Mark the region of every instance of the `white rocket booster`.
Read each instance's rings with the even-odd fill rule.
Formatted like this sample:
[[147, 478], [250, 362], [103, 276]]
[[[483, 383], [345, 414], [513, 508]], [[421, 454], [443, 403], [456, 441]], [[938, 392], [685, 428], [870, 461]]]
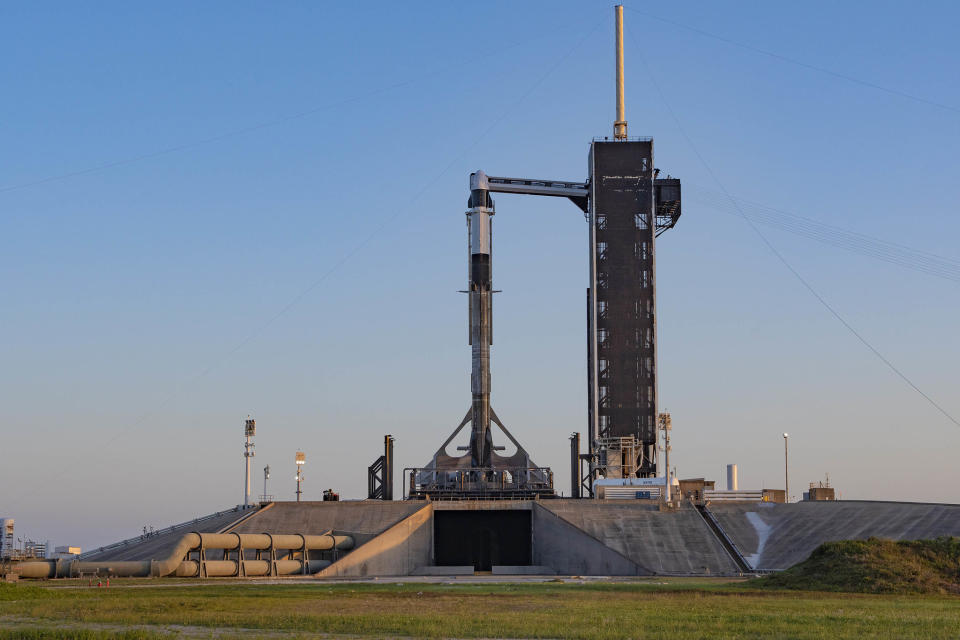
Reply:
[[466, 214], [469, 238], [469, 268], [468, 281], [470, 336], [470, 343], [472, 347], [472, 373], [471, 377], [472, 407], [470, 450], [472, 467], [490, 468], [492, 464], [492, 444], [490, 404], [490, 347], [492, 343], [492, 275], [491, 253], [492, 217], [496, 211], [488, 190], [487, 177], [481, 170], [470, 176], [471, 193]]

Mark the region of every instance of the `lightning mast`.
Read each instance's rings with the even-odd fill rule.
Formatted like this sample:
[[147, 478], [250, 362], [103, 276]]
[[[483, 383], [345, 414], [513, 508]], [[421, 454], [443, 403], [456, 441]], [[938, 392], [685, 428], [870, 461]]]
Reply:
[[627, 140], [627, 123], [625, 117], [624, 78], [623, 33], [623, 5], [615, 5], [615, 12], [616, 31], [615, 46], [616, 70], [616, 119], [614, 123], [614, 140]]

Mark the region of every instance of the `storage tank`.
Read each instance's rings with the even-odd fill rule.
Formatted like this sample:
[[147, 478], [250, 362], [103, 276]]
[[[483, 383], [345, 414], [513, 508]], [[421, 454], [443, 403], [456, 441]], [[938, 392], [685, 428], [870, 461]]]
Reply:
[[736, 464], [727, 464], [727, 491], [738, 491], [738, 470]]

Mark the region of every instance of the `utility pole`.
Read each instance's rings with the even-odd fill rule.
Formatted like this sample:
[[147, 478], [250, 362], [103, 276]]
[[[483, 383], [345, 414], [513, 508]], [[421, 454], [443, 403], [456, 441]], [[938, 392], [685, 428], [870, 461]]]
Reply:
[[252, 438], [255, 434], [255, 421], [248, 416], [245, 422], [245, 449], [244, 453], [245, 461], [245, 479], [244, 502], [244, 507], [248, 507], [250, 502], [251, 488], [251, 459], [255, 454]]
[[267, 501], [267, 481], [270, 477], [270, 466], [266, 465], [263, 470], [264, 474], [264, 488], [262, 500]]
[[669, 453], [671, 449], [670, 440], [670, 432], [672, 429], [672, 423], [671, 416], [668, 412], [663, 412], [658, 415], [659, 425], [664, 434], [664, 454], [665, 458], [664, 462], [665, 470], [665, 489], [664, 496], [666, 504], [671, 502], [671, 491], [672, 487], [671, 480], [671, 475], [669, 461]]
[[789, 490], [789, 477], [788, 454], [788, 443], [789, 433], [783, 433], [784, 442], [785, 464], [785, 503], [789, 503], [790, 499]]

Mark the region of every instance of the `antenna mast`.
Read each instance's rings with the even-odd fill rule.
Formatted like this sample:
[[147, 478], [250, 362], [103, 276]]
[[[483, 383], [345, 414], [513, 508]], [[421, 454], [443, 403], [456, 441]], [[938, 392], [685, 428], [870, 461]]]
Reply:
[[616, 119], [614, 125], [614, 140], [627, 140], [627, 123], [625, 119], [624, 90], [624, 69], [623, 46], [623, 5], [615, 5], [616, 29], [616, 40], [615, 44], [616, 62]]

